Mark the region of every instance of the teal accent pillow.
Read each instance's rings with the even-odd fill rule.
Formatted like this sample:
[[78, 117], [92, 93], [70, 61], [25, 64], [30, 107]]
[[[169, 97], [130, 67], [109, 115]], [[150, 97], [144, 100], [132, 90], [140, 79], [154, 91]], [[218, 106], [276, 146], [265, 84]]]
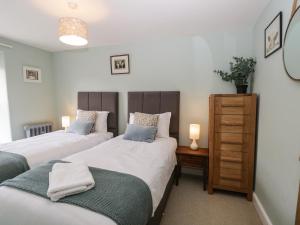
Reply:
[[89, 122], [80, 120], [77, 120], [73, 122], [67, 130], [66, 132], [71, 133], [73, 133], [81, 135], [86, 135], [90, 134], [94, 126], [94, 124], [93, 122]]
[[155, 139], [157, 131], [157, 128], [155, 127], [142, 126], [133, 124], [128, 124], [127, 127], [126, 131], [122, 139], [136, 141], [141, 142], [145, 142], [152, 143]]

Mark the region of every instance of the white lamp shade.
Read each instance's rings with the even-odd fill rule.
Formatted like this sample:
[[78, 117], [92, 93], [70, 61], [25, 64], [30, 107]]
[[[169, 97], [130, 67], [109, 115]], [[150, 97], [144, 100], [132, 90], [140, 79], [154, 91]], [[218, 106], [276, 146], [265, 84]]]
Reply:
[[85, 22], [77, 18], [71, 17], [64, 17], [59, 19], [59, 40], [64, 43], [69, 45], [76, 46], [83, 46], [87, 44], [88, 42], [87, 37], [88, 35], [87, 26]]
[[200, 138], [200, 124], [190, 124], [190, 139], [197, 140]]
[[62, 116], [62, 127], [65, 128], [69, 127], [70, 125], [70, 117], [68, 116]]

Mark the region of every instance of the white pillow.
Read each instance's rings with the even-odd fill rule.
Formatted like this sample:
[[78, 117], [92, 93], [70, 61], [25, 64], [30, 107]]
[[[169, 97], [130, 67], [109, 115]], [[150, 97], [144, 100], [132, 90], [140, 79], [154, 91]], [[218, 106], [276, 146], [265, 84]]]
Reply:
[[129, 124], [134, 124], [134, 113], [130, 113]]
[[109, 112], [107, 111], [96, 111], [96, 116], [97, 114], [95, 125], [95, 132], [100, 132], [102, 133], [107, 132], [107, 120]]
[[[158, 123], [157, 127], [158, 129], [157, 134], [156, 136], [158, 137], [165, 138], [169, 137], [169, 131], [171, 115], [171, 112], [165, 112], [167, 113], [157, 114], [158, 115], [159, 115]], [[130, 113], [129, 122], [129, 124], [134, 124], [134, 113]]]
[[166, 138], [170, 137], [169, 136], [169, 131], [171, 115], [171, 112], [167, 112], [165, 113], [159, 114], [158, 124], [157, 126], [158, 130], [157, 133], [157, 137]]

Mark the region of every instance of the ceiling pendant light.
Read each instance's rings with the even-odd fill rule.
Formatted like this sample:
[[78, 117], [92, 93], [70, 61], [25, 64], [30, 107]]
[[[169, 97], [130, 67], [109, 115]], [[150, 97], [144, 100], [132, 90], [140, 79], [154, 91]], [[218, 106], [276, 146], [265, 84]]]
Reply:
[[59, 19], [59, 40], [63, 43], [74, 46], [82, 46], [87, 45], [88, 42], [87, 38], [88, 32], [87, 30], [87, 26], [85, 22], [77, 18], [73, 17], [64, 17]]

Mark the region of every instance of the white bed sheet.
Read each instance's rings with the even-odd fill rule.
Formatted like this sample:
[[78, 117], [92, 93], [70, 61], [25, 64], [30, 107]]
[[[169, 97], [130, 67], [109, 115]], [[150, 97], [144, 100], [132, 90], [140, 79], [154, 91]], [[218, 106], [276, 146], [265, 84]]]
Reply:
[[99, 144], [112, 138], [113, 134], [109, 132], [105, 133], [92, 133], [88, 135], [80, 135], [66, 132], [62, 130], [57, 131], [29, 138], [11, 142], [9, 143], [0, 145], [0, 151], [15, 153], [23, 156], [27, 159], [28, 165], [32, 168], [41, 164], [42, 163], [52, 160], [61, 159], [68, 156], [93, 147]]
[[[153, 205], [153, 212], [155, 211], [162, 197], [168, 182], [176, 164], [176, 155], [175, 153], [177, 144], [175, 139], [171, 138], [160, 138], [151, 143], [143, 143], [124, 140], [119, 136], [93, 148], [83, 152], [78, 153], [64, 159], [65, 160], [74, 162], [82, 161], [86, 162], [89, 166], [107, 169], [134, 175], [145, 181], [149, 187], [152, 195]], [[86, 209], [72, 205], [61, 203], [54, 203], [46, 199], [22, 191], [7, 187], [0, 187], [0, 224], [11, 225], [78, 225], [116, 225], [116, 223], [107, 217]]]

